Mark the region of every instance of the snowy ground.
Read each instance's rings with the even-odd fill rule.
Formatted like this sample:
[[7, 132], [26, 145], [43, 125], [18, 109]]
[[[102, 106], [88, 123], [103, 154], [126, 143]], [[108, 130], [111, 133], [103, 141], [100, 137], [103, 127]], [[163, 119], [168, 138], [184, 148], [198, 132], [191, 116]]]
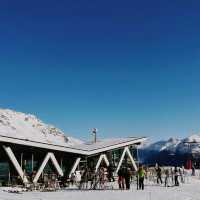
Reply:
[[146, 185], [145, 190], [143, 191], [137, 191], [135, 185], [132, 186], [130, 191], [111, 190], [93, 191], [85, 191], [69, 190], [53, 192], [23, 192], [22, 194], [18, 194], [10, 193], [3, 191], [3, 188], [0, 189], [0, 200], [68, 200], [66, 199], [73, 200], [124, 200], [122, 199], [131, 200], [135, 199], [138, 200], [200, 200], [200, 179], [195, 178], [191, 178], [188, 183], [183, 184], [179, 187], [172, 187], [166, 188], [162, 186], [152, 185]]

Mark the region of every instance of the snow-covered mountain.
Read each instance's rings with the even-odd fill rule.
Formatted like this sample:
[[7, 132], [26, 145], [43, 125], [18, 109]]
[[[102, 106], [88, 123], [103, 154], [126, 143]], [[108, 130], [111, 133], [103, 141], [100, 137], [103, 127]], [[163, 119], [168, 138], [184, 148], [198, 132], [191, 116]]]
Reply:
[[160, 152], [165, 150], [166, 151], [174, 151], [172, 152], [176, 151], [177, 146], [179, 145], [181, 141], [179, 139], [171, 138], [169, 140], [165, 141], [160, 141], [150, 144], [151, 145], [144, 147], [151, 151], [155, 151]]
[[140, 161], [147, 164], [152, 164], [159, 163], [162, 165], [185, 165], [186, 162], [189, 157], [191, 158], [191, 156], [196, 159], [200, 160], [200, 134], [197, 134], [193, 135], [183, 139], [179, 139], [171, 138], [168, 140], [159, 141], [145, 146], [140, 149]]
[[7, 109], [0, 109], [0, 136], [4, 136], [22, 139], [33, 141], [46, 143], [51, 144], [55, 144], [65, 146], [71, 146], [82, 143], [83, 142], [75, 138], [66, 136], [62, 131], [55, 127], [44, 123], [34, 115], [22, 113]]
[[188, 152], [193, 154], [198, 153], [200, 154], [200, 134], [196, 134], [194, 135], [193, 135], [182, 140], [182, 142], [178, 145], [177, 152], [183, 153], [187, 153]]
[[200, 153], [200, 134], [196, 134], [194, 135], [193, 135], [183, 139], [169, 138], [171, 139], [164, 141], [166, 140], [156, 142], [148, 145], [148, 146], [145, 147], [146, 150], [160, 152], [164, 151], [168, 151], [172, 153], [176, 153], [174, 152], [181, 153]]

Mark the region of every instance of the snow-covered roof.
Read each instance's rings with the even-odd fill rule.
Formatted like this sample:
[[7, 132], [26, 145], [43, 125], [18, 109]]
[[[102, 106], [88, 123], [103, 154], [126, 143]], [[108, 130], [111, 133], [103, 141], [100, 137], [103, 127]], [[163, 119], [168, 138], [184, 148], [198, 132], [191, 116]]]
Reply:
[[84, 143], [79, 145], [75, 145], [74, 148], [77, 148], [82, 150], [88, 152], [88, 154], [92, 154], [99, 153], [104, 151], [108, 151], [108, 150], [120, 148], [126, 146], [137, 144], [139, 144], [143, 142], [143, 141], [147, 139], [144, 137], [129, 137], [125, 138], [115, 138], [105, 139], [95, 142], [96, 143], [92, 142]]
[[86, 155], [91, 155], [107, 151], [114, 149], [122, 148], [123, 147], [132, 145], [139, 144], [146, 140], [146, 138], [145, 137], [137, 138], [131, 138], [133, 137], [125, 138], [108, 139], [93, 143], [84, 143], [80, 145], [68, 146], [63, 146], [54, 144], [50, 144], [41, 142], [39, 142], [28, 140], [4, 136], [0, 135], [0, 142], [3, 142], [17, 144], [22, 145], [35, 147], [48, 149], [50, 150], [54, 150], [72, 153]]

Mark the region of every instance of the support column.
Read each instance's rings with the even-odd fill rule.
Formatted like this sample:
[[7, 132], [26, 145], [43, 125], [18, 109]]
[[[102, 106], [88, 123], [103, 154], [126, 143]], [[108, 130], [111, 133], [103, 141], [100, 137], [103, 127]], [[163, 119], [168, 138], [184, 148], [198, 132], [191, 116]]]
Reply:
[[63, 177], [63, 172], [58, 163], [54, 155], [54, 154], [49, 152], [45, 157], [37, 173], [36, 174], [36, 175], [33, 181], [35, 183], [37, 183], [38, 180], [46, 165], [49, 160], [51, 160], [55, 168], [61, 177], [62, 175]]
[[99, 158], [95, 168], [95, 172], [97, 172], [100, 165], [102, 161], [103, 159], [108, 167], [109, 166], [109, 162], [107, 157], [106, 154], [101, 154]]
[[118, 165], [115, 173], [117, 174], [122, 164], [124, 158], [126, 154], [127, 154], [131, 161], [132, 165], [136, 172], [137, 170], [137, 166], [132, 156], [128, 147], [125, 147], [121, 157]]
[[138, 168], [134, 160], [128, 147], [127, 148], [126, 154], [127, 153], [129, 158], [130, 158], [132, 165], [136, 172], [138, 169]]
[[76, 170], [80, 162], [81, 158], [79, 156], [75, 161], [71, 170], [69, 174], [69, 178], [71, 178], [71, 176]]
[[11, 161], [15, 168], [21, 178], [23, 182], [23, 183], [27, 183], [29, 182], [23, 171], [16, 158], [11, 148], [3, 145], [3, 147]]
[[61, 169], [63, 169], [63, 158], [61, 158], [60, 163]]
[[22, 169], [23, 167], [23, 153], [21, 153], [20, 156], [20, 165]]

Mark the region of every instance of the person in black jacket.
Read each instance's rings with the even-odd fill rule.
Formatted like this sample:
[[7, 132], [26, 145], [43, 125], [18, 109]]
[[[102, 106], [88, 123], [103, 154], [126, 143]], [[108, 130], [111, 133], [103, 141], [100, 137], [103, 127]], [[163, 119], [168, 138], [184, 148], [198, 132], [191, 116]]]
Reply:
[[124, 174], [122, 168], [120, 168], [118, 172], [118, 181], [119, 189], [124, 189]]
[[177, 167], [175, 167], [174, 172], [174, 174], [175, 186], [179, 186], [178, 175], [179, 175]]
[[114, 171], [113, 166], [111, 165], [109, 165], [107, 169], [108, 171], [108, 178], [109, 182], [113, 181], [114, 183], [115, 180], [113, 175]]
[[130, 188], [130, 179], [131, 173], [129, 168], [125, 168], [124, 171], [124, 176], [126, 188], [128, 191]]
[[159, 181], [162, 185], [162, 181], [161, 174], [162, 176], [162, 171], [159, 165], [156, 170], [157, 176], [157, 184], [159, 184]]

